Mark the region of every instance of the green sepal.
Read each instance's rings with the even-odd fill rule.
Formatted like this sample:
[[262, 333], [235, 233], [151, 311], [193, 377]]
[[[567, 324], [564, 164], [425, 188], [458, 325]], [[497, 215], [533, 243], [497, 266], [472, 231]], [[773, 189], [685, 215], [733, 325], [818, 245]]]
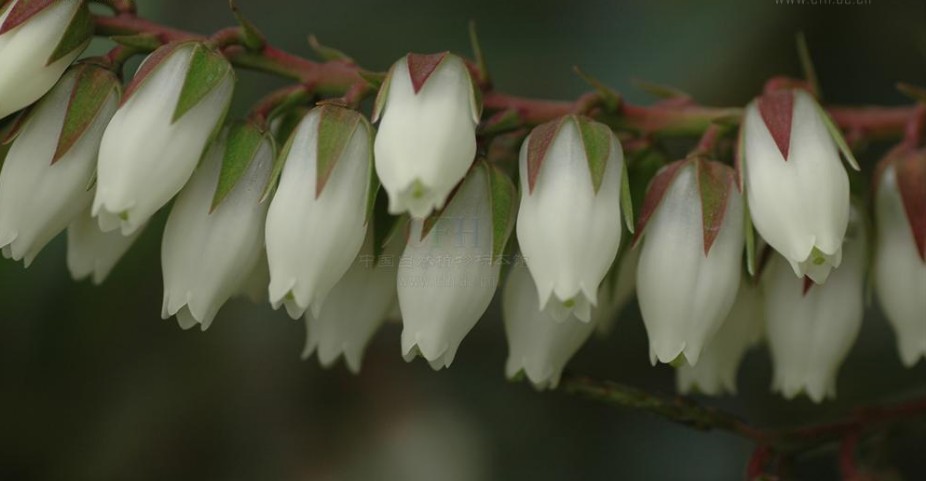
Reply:
[[859, 171], [861, 170], [859, 164], [847, 143], [841, 131], [823, 107], [818, 102], [814, 102], [814, 104], [830, 134], [837, 145], [845, 160], [854, 170]]
[[518, 129], [523, 126], [523, 120], [517, 109], [507, 109], [494, 114], [479, 126], [478, 135], [496, 135]]
[[77, 70], [61, 132], [59, 136], [57, 146], [51, 162], [53, 164], [59, 160], [73, 147], [99, 115], [106, 102], [115, 91], [117, 98], [121, 93], [121, 84], [115, 74], [110, 70], [87, 63], [82, 63], [73, 68]]
[[475, 22], [471, 20], [469, 23], [469, 37], [478, 76], [478, 83], [482, 84], [486, 84], [490, 83], [490, 78], [483, 50], [477, 34]]
[[[395, 69], [395, 63], [389, 70], [381, 81], [377, 95], [375, 99], [374, 105], [371, 118], [372, 122], [377, 122], [382, 114], [385, 108], [393, 74]], [[367, 79], [368, 83], [371, 80]]]
[[573, 116], [572, 118], [575, 122], [580, 134], [585, 152], [594, 193], [597, 194], [600, 188], [611, 152], [613, 135], [609, 127], [583, 116]]
[[360, 77], [364, 79], [371, 88], [377, 90], [380, 88], [387, 76], [387, 74], [378, 72], [374, 72], [362, 69], [359, 69], [357, 73]]
[[726, 214], [730, 195], [735, 185], [735, 174], [732, 168], [719, 162], [710, 160], [696, 155], [693, 159], [702, 213], [702, 229], [704, 254], [707, 256], [722, 227]]
[[296, 129], [294, 129], [275, 158], [267, 183], [261, 195], [260, 203], [264, 202], [270, 198], [275, 190], [278, 180], [287, 159], [291, 151], [295, 136]]
[[602, 105], [607, 112], [617, 112], [622, 102], [622, 98], [620, 94], [615, 91], [596, 78], [586, 73], [577, 66], [574, 66], [573, 69], [575, 73], [593, 88], [594, 88], [598, 95]]
[[[319, 198], [322, 193], [327, 182], [336, 165], [340, 161], [347, 146], [353, 137], [358, 127], [364, 119], [361, 114], [353, 110], [328, 104], [318, 106], [319, 112], [316, 152], [316, 176], [315, 197]], [[372, 158], [372, 149], [369, 154]]]
[[[17, 2], [7, 16], [0, 29], [0, 35], [4, 34], [12, 30], [26, 22], [43, 10], [52, 5], [57, 0], [28, 0]], [[7, 6], [4, 2], [4, 10]]]
[[72, 17], [64, 34], [53, 52], [47, 61], [47, 66], [77, 51], [82, 51], [89, 43], [93, 36], [94, 30], [94, 22], [86, 2], [81, 0], [80, 4]]
[[262, 130], [252, 122], [236, 122], [228, 128], [224, 153], [218, 181], [210, 208], [210, 212], [214, 211], [236, 186], [251, 165], [264, 142], [269, 142], [273, 146], [273, 141], [268, 132]]
[[144, 33], [143, 34], [114, 36], [110, 37], [111, 40], [119, 45], [141, 52], [151, 52], [157, 49], [163, 45], [163, 43], [156, 35]]
[[479, 161], [486, 173], [489, 189], [490, 203], [493, 231], [492, 264], [501, 259], [515, 224], [518, 202], [517, 190], [509, 177], [498, 168], [484, 161]]
[[15, 114], [8, 116], [4, 122], [0, 124], [0, 145], [9, 145], [14, 141], [21, 131], [30, 116], [32, 110], [32, 106], [29, 106]]
[[369, 159], [368, 166], [367, 205], [366, 204], [365, 222], [368, 223], [372, 220], [376, 201], [380, 187], [380, 182], [375, 169], [374, 160], [374, 146], [375, 130], [369, 122], [364, 118], [361, 123], [367, 130]]
[[183, 86], [171, 122], [176, 122], [185, 114], [194, 107], [223, 82], [228, 75], [235, 75], [231, 65], [220, 52], [202, 43], [197, 43], [193, 49]]
[[266, 37], [252, 22], [243, 16], [235, 0], [229, 0], [229, 6], [240, 27], [243, 46], [252, 51], [260, 51], [266, 44]]
[[635, 229], [634, 222], [634, 215], [632, 194], [627, 165], [627, 161], [621, 162], [621, 187], [620, 198], [621, 208], [625, 225], [629, 233], [633, 234]]
[[355, 63], [354, 59], [343, 52], [337, 49], [321, 44], [315, 35], [310, 35], [308, 38], [308, 42], [313, 51], [325, 61], [340, 61], [344, 62]]
[[744, 202], [744, 228], [746, 251], [746, 262], [747, 272], [753, 277], [755, 277], [757, 273], [757, 249], [755, 233], [752, 221], [748, 202]]

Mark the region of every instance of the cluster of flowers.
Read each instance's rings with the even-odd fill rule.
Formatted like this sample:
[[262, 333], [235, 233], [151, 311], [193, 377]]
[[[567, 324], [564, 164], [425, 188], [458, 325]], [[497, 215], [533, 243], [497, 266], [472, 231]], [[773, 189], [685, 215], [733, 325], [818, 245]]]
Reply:
[[[304, 114], [288, 133], [247, 120], [224, 127], [236, 73], [221, 53], [204, 41], [170, 43], [150, 54], [125, 89], [103, 59], [86, 59], [71, 65], [89, 40], [84, 1], [41, 2], [42, 9], [14, 0], [0, 13], [0, 119], [26, 107], [5, 140], [10, 143], [0, 174], [0, 243], [4, 256], [29, 264], [52, 238], [67, 229], [68, 265], [74, 277], [102, 281], [152, 217], [175, 197], [162, 238], [163, 318], [175, 316], [182, 327], [209, 326], [221, 306], [232, 296], [249, 293], [307, 322], [306, 357], [316, 351], [326, 366], [342, 355], [351, 370], [358, 371], [366, 344], [387, 317], [402, 318], [401, 353], [409, 360], [420, 354], [436, 369], [451, 365], [461, 341], [491, 304], [506, 256], [519, 256], [508, 270], [501, 304], [510, 350], [507, 375], [523, 373], [538, 387], [555, 387], [565, 364], [597, 328], [604, 331], [635, 291], [650, 341], [651, 361], [676, 364], [681, 390], [732, 391], [739, 359], [750, 346], [767, 337], [775, 366], [774, 387], [789, 398], [803, 391], [816, 401], [835, 393], [836, 372], [860, 329], [869, 243], [875, 242], [874, 284], [908, 366], [926, 353], [926, 154], [915, 146], [899, 146], [881, 165], [876, 182], [877, 239], [869, 239], [864, 215], [850, 207], [849, 181], [838, 151], [853, 159], [838, 131], [811, 95], [796, 88], [764, 93], [748, 106], [742, 123], [738, 172], [699, 151], [665, 167], [652, 178], [635, 227], [621, 142], [608, 126], [574, 114], [537, 126], [524, 140], [519, 159], [519, 190], [501, 168], [477, 158], [476, 128], [482, 118], [480, 96], [463, 60], [451, 54], [408, 55], [395, 63], [382, 84], [373, 113], [379, 132], [357, 111], [326, 102]], [[744, 252], [754, 252], [753, 225], [769, 248], [752, 276], [743, 274]], [[374, 216], [380, 182], [388, 197], [388, 215]], [[508, 240], [516, 225], [517, 255]], [[274, 137], [286, 137], [278, 153]], [[410, 262], [379, 262], [399, 257]]]

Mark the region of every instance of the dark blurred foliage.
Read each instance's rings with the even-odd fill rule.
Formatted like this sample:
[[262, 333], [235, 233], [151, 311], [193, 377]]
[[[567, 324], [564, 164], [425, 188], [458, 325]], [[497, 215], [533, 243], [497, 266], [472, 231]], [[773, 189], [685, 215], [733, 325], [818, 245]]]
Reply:
[[[184, 332], [159, 316], [162, 291], [158, 257], [163, 212], [102, 287], [70, 281], [65, 266], [63, 237], [47, 248], [28, 271], [8, 261], [0, 262], [0, 480], [252, 479], [369, 480], [740, 479], [752, 445], [724, 433], [701, 433], [639, 413], [615, 409], [558, 393], [536, 393], [526, 384], [506, 382], [502, 373], [507, 348], [495, 305], [464, 342], [451, 369], [436, 374], [421, 361], [405, 364], [399, 354], [399, 324], [386, 325], [371, 344], [360, 376], [351, 376], [341, 364], [330, 370], [299, 360], [305, 329], [281, 313], [240, 300], [229, 302], [208, 332]], [[793, 36], [806, 32], [827, 102], [842, 104], [899, 104], [906, 100], [893, 89], [896, 81], [926, 85], [926, 4], [920, 0], [873, 0], [867, 5], [783, 6], [772, 0], [578, 2], [530, 0], [443, 2], [432, 0], [355, 1], [239, 0], [240, 6], [279, 46], [307, 54], [306, 34], [312, 33], [373, 69], [384, 69], [404, 52], [450, 50], [468, 53], [467, 22], [475, 19], [497, 88], [518, 94], [567, 99], [587, 88], [570, 70], [576, 64], [637, 101], [651, 101], [631, 83], [636, 78], [672, 85], [711, 105], [743, 105], [771, 75], [800, 73]], [[740, 372], [738, 396], [706, 401], [764, 425], [783, 425], [825, 420], [848, 412], [852, 406], [886, 400], [926, 388], [926, 364], [903, 370], [895, 350], [893, 335], [873, 304], [858, 341], [839, 376], [839, 400], [816, 406], [805, 400], [783, 401], [768, 392], [771, 372], [766, 349], [749, 354]], [[570, 371], [672, 393], [672, 368], [649, 366], [645, 335], [636, 306], [631, 304], [608, 339], [592, 339], [569, 367]], [[139, 0], [141, 13], [180, 28], [209, 32], [232, 22], [225, 0]], [[864, 449], [911, 480], [926, 478], [922, 429], [918, 435], [898, 430]], [[242, 72], [233, 113], [241, 115], [261, 94], [284, 83], [262, 74]], [[823, 451], [794, 464], [796, 479], [838, 479], [832, 451]], [[874, 146], [861, 157], [870, 165], [885, 146]]]

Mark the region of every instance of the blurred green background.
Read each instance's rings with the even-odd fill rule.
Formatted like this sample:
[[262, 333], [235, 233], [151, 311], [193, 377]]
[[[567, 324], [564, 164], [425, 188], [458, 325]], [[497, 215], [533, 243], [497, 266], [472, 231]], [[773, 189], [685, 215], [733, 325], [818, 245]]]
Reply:
[[[266, 307], [235, 299], [224, 308], [208, 332], [184, 331], [159, 317], [162, 291], [158, 257], [163, 212], [102, 286], [71, 282], [65, 266], [63, 237], [52, 243], [29, 269], [0, 260], [0, 480], [253, 479], [304, 480], [713, 480], [740, 479], [752, 445], [723, 433], [700, 433], [640, 413], [618, 410], [559, 393], [537, 393], [527, 384], [506, 382], [503, 373], [506, 346], [496, 304], [466, 338], [451, 369], [436, 374], [421, 360], [406, 365], [399, 355], [400, 325], [386, 325], [371, 344], [360, 376], [351, 376], [341, 364], [328, 371], [298, 358], [304, 341], [304, 325]], [[898, 104], [907, 101], [893, 89], [898, 80], [926, 86], [926, 3], [921, 0], [873, 0], [864, 5], [783, 6], [772, 0], [577, 2], [530, 0], [444, 2], [434, 0], [307, 2], [292, 0], [239, 0], [240, 6], [280, 47], [307, 54], [307, 33], [349, 53], [367, 68], [382, 70], [405, 52], [451, 50], [468, 54], [467, 21], [475, 19], [497, 88], [510, 92], [550, 98], [573, 98], [587, 88], [570, 70], [576, 64], [637, 101], [652, 101], [633, 87], [632, 78], [672, 84], [708, 104], [743, 105], [772, 74], [800, 74], [793, 38], [798, 30], [806, 33], [828, 104]], [[816, 406], [803, 399], [786, 403], [769, 393], [770, 368], [765, 348], [749, 353], [740, 372], [738, 396], [708, 401], [766, 426], [799, 423], [839, 416], [854, 406], [926, 389], [926, 363], [903, 370], [896, 354], [893, 335], [874, 307], [839, 378], [839, 400]], [[649, 366], [645, 334], [635, 305], [628, 306], [608, 339], [592, 339], [568, 367], [570, 371], [672, 393], [672, 368]], [[233, 22], [224, 0], [139, 0], [141, 14], [181, 28], [208, 33]], [[873, 450], [909, 480], [926, 479], [926, 440], [900, 431]], [[261, 74], [242, 73], [233, 112], [242, 115], [257, 98], [283, 82]], [[838, 479], [831, 451], [796, 464], [797, 479]], [[862, 155], [869, 167], [886, 146], [874, 145]]]

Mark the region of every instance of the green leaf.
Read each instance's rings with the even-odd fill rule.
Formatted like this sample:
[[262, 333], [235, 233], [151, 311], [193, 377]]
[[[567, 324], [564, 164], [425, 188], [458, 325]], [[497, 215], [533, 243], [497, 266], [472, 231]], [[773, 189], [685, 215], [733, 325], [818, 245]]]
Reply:
[[141, 52], [151, 52], [157, 49], [163, 45], [161, 41], [156, 35], [152, 34], [142, 33], [144, 34], [115, 36], [110, 37], [110, 39], [119, 45]]
[[624, 222], [629, 232], [632, 234], [634, 233], [634, 215], [632, 193], [626, 160], [621, 163], [622, 172], [621, 175], [621, 190], [620, 195], [621, 209], [623, 214]]
[[344, 151], [361, 121], [362, 115], [353, 110], [332, 105], [324, 105], [317, 107], [320, 111], [318, 127], [317, 148], [315, 198], [320, 197], [327, 182], [336, 165], [341, 158]]
[[[393, 74], [395, 68], [395, 64], [393, 64], [380, 84], [378, 92], [375, 100], [371, 118], [372, 122], [377, 122], [382, 114], [385, 108]], [[369, 82], [370, 80], [364, 77]]]
[[93, 36], [94, 28], [94, 22], [86, 2], [82, 1], [73, 15], [69, 24], [57, 46], [47, 61], [47, 66], [73, 53], [78, 50], [83, 50], [89, 43]]
[[250, 122], [239, 122], [229, 127], [219, 178], [210, 208], [210, 212], [214, 211], [230, 193], [241, 179], [253, 161], [261, 146], [266, 141], [270, 141], [266, 132], [262, 132], [256, 125]]
[[171, 122], [175, 122], [194, 107], [223, 82], [227, 75], [234, 75], [234, 71], [228, 61], [217, 51], [201, 43], [197, 43], [194, 47], [191, 56], [189, 65], [181, 92]]
[[354, 59], [343, 52], [337, 49], [321, 44], [315, 35], [310, 35], [308, 38], [309, 45], [324, 61], [340, 61], [352, 63], [355, 63]]
[[117, 97], [121, 91], [121, 83], [112, 71], [90, 64], [85, 63], [75, 67], [77, 70], [62, 128], [54, 155], [52, 159], [52, 164], [56, 163], [73, 147], [99, 115], [104, 105], [114, 92]]
[[579, 116], [573, 116], [581, 136], [586, 156], [592, 183], [593, 191], [597, 194], [601, 185], [611, 152], [613, 132], [605, 125], [587, 118]]
[[846, 161], [854, 170], [859, 171], [861, 170], [859, 164], [847, 143], [841, 131], [823, 107], [818, 102], [813, 102], [833, 139], [836, 143], [843, 156]]
[[499, 169], [481, 160], [482, 167], [486, 171], [489, 188], [492, 217], [493, 237], [492, 263], [501, 258], [515, 223], [518, 201], [516, 189], [510, 178]]

